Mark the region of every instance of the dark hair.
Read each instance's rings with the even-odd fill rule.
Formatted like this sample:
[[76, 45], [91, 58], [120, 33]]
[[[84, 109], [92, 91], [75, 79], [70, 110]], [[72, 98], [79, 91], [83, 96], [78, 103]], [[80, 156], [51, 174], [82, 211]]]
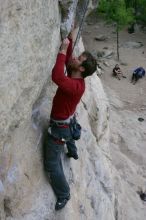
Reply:
[[87, 58], [86, 60], [82, 62], [81, 66], [85, 68], [85, 71], [83, 72], [82, 73], [83, 78], [87, 78], [85, 77], [90, 76], [96, 71], [97, 65], [96, 59], [94, 58], [90, 52], [86, 51], [85, 51], [81, 54]]

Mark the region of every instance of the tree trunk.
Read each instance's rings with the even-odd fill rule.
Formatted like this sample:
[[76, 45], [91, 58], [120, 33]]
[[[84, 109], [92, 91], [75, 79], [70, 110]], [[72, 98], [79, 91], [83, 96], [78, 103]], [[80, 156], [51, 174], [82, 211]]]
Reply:
[[119, 32], [118, 23], [116, 28], [117, 36], [117, 58], [119, 62]]
[[137, 8], [138, 10], [137, 5], [137, 1], [135, 0], [134, 3], [135, 16], [136, 18], [137, 14]]

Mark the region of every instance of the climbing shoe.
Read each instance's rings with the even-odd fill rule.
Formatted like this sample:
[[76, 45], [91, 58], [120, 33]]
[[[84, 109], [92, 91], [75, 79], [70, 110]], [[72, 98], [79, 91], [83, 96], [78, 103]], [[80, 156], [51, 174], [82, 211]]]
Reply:
[[141, 192], [140, 195], [141, 200], [145, 201], [146, 203], [146, 193]]
[[79, 158], [77, 153], [75, 152], [76, 153], [71, 153], [69, 152], [65, 155], [67, 155], [67, 157], [71, 158], [71, 157], [75, 159], [76, 160]]
[[56, 211], [61, 209], [64, 208], [70, 198], [70, 193], [69, 196], [66, 198], [58, 198], [56, 203], [55, 208]]

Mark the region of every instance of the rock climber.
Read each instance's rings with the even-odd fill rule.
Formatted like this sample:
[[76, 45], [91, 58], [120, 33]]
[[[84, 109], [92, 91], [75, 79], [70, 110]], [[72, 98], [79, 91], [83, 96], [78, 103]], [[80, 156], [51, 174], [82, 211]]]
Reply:
[[[68, 150], [67, 157], [70, 158], [78, 159], [77, 148], [75, 144], [75, 140], [79, 139], [80, 133], [81, 128], [77, 121], [75, 117], [75, 113], [76, 107], [80, 100], [85, 90], [85, 78], [92, 75], [96, 70], [96, 60], [90, 53], [86, 51], [82, 53], [79, 57], [72, 58], [72, 51], [73, 37], [75, 33], [74, 29], [70, 34], [68, 38], [64, 39], [61, 45], [60, 50], [57, 57], [55, 65], [52, 71], [52, 79], [54, 83], [58, 86], [55, 96], [54, 95], [50, 119], [50, 123], [48, 131], [48, 138], [47, 143], [45, 149], [45, 156], [44, 160], [45, 170], [50, 178], [50, 183], [57, 198], [57, 201], [55, 206], [55, 210], [59, 210], [63, 208], [66, 204], [70, 198], [70, 190], [69, 185], [64, 174], [61, 160], [61, 156], [63, 149], [64, 144], [66, 144]], [[67, 70], [67, 75], [65, 75], [64, 70], [65, 65]]]

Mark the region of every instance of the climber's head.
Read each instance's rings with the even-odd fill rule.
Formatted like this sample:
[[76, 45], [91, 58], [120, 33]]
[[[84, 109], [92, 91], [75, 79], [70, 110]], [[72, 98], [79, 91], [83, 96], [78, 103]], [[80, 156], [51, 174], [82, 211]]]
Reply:
[[96, 70], [97, 63], [95, 59], [91, 54], [92, 53], [90, 53], [86, 51], [84, 51], [80, 56], [72, 59], [69, 64], [67, 70], [68, 68], [68, 72], [71, 77], [74, 73], [78, 73], [84, 78], [93, 74]]
[[96, 71], [97, 65], [96, 59], [94, 58], [90, 52], [86, 51], [85, 50], [82, 54], [83, 57], [86, 57], [86, 59], [82, 62], [81, 67], [84, 68], [84, 71], [82, 71], [82, 77], [85, 78], [88, 76], [90, 76]]

